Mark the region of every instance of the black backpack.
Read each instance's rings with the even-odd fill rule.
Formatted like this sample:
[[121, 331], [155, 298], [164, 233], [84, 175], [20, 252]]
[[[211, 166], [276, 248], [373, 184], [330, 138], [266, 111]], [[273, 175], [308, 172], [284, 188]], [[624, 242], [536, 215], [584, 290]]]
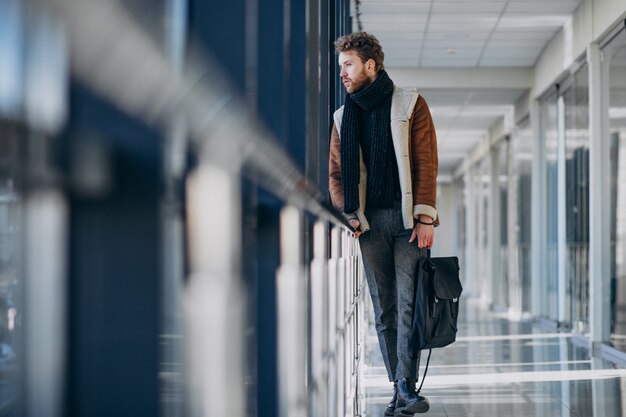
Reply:
[[429, 249], [426, 258], [421, 258], [418, 263], [415, 279], [415, 288], [414, 307], [410, 345], [412, 357], [419, 357], [420, 350], [429, 349], [429, 353], [422, 384], [426, 375], [432, 349], [447, 346], [456, 340], [459, 300], [462, 290], [459, 274], [460, 269], [458, 257], [445, 257], [431, 258]]

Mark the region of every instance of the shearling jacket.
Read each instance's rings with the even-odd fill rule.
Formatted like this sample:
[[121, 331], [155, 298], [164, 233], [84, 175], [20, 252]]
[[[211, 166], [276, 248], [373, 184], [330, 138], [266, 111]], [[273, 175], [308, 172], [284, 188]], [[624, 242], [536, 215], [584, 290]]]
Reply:
[[[401, 207], [405, 229], [413, 229], [417, 216], [424, 214], [434, 218], [437, 225], [439, 220], [436, 208], [436, 180], [438, 169], [438, 158], [435, 127], [427, 103], [414, 89], [405, 89], [394, 86], [391, 109], [391, 130], [393, 145], [398, 167], [401, 193]], [[329, 190], [333, 206], [343, 213], [344, 199], [341, 179], [340, 134], [344, 109], [342, 105], [334, 114], [334, 124], [331, 133], [329, 167]], [[350, 218], [358, 218], [363, 232], [369, 230], [369, 224], [365, 216], [365, 207], [367, 180], [367, 172], [363, 159], [362, 151], [360, 154], [359, 209], [353, 214], [346, 214]]]

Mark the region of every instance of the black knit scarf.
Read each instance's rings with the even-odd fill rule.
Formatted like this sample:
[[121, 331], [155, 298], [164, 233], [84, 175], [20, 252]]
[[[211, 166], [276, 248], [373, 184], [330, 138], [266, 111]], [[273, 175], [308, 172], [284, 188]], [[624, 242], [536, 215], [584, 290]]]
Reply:
[[[370, 161], [368, 168], [368, 199], [380, 200], [384, 194], [393, 190], [388, 183], [392, 166], [389, 162], [393, 149], [390, 127], [391, 100], [394, 86], [386, 71], [381, 70], [372, 84], [352, 94], [346, 96], [341, 127], [341, 166], [342, 186], [345, 198], [344, 213], [351, 213], [359, 209], [359, 185], [360, 171], [359, 148], [361, 134], [371, 134], [373, 138]], [[369, 132], [362, 132], [360, 124], [362, 109], [373, 112]]]

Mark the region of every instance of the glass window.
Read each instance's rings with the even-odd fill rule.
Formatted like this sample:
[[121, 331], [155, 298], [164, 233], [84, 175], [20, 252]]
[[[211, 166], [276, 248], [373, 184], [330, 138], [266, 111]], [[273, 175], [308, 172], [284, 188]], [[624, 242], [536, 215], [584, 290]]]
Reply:
[[546, 282], [547, 300], [547, 305], [542, 313], [547, 319], [558, 320], [558, 208], [557, 200], [558, 190], [558, 130], [557, 91], [553, 93], [541, 102], [541, 133], [546, 151], [547, 203], [547, 252], [546, 256], [547, 266], [547, 278]]
[[509, 292], [510, 285], [509, 274], [509, 257], [508, 234], [508, 177], [509, 145], [508, 140], [503, 140], [498, 150], [498, 185], [500, 197], [500, 270], [500, 279], [496, 278], [496, 287], [498, 291], [495, 299], [496, 303], [504, 307], [510, 307]]
[[23, 360], [22, 353], [18, 347], [20, 343], [22, 307], [20, 292], [20, 267], [21, 209], [19, 165], [21, 151], [24, 141], [18, 126], [9, 122], [0, 121], [0, 366], [3, 370], [0, 374], [0, 382], [2, 386], [2, 409], [12, 415], [17, 409], [19, 378], [18, 370]]
[[564, 105], [565, 137], [566, 195], [566, 230], [567, 288], [566, 305], [573, 330], [584, 334], [588, 328], [589, 284], [588, 268], [589, 252], [589, 128], [588, 70], [585, 64], [573, 77], [573, 84], [563, 93]]
[[521, 293], [521, 311], [530, 311], [531, 305], [531, 265], [530, 261], [531, 241], [531, 197], [533, 145], [533, 138], [530, 120], [528, 117], [518, 125], [511, 140], [511, 177], [510, 181], [511, 187], [510, 201], [512, 206], [509, 211], [512, 215], [511, 224], [511, 245], [514, 245], [511, 252], [515, 259], [511, 259], [512, 265], [511, 271], [516, 271]]
[[604, 57], [604, 65], [608, 65], [609, 79], [609, 126], [611, 185], [611, 254], [612, 268], [611, 281], [613, 290], [612, 305], [612, 328], [611, 341], [613, 345], [622, 350], [626, 350], [626, 86], [623, 82], [626, 78], [626, 30], [622, 30], [603, 51]]
[[467, 193], [465, 180], [462, 176], [454, 182], [455, 196], [455, 202], [457, 221], [457, 233], [456, 237], [457, 245], [457, 252], [460, 264], [462, 266], [461, 275], [465, 277], [466, 266], [465, 261], [466, 237], [466, 191]]
[[[476, 210], [478, 239], [477, 246], [477, 259], [482, 260], [476, 263], [477, 277], [490, 277], [490, 262], [487, 260], [491, 259], [489, 251], [489, 211], [490, 189], [490, 167], [489, 158], [487, 157], [480, 162], [477, 167], [475, 179], [476, 191]], [[481, 288], [480, 293], [489, 299], [489, 302], [493, 302], [493, 296], [491, 286], [491, 280], [483, 278], [480, 282]]]

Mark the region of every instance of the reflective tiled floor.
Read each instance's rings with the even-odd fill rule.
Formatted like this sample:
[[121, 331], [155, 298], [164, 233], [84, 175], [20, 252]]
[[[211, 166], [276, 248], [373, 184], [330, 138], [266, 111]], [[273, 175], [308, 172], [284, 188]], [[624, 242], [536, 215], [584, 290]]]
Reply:
[[[470, 300], [466, 302], [462, 313], [457, 342], [445, 348], [433, 350], [430, 366], [422, 393], [430, 399], [431, 410], [425, 415], [447, 417], [475, 416], [486, 417], [513, 416], [561, 417], [566, 416], [589, 417], [607, 417], [626, 416], [626, 371], [607, 361], [589, 357], [588, 350], [582, 346], [581, 339], [565, 333], [551, 333], [533, 326], [529, 321], [513, 321], [482, 310]], [[363, 387], [364, 399], [363, 416], [383, 417], [384, 409], [391, 396], [391, 385], [387, 379], [374, 330], [371, 324], [366, 346]], [[424, 359], [419, 374], [423, 374]]]

